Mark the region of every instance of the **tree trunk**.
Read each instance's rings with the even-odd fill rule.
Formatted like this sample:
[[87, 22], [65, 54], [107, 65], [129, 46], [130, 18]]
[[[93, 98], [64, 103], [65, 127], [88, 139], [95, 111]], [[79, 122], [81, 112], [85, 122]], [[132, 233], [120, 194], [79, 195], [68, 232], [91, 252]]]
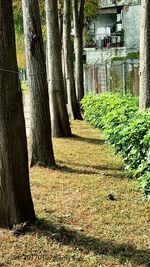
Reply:
[[48, 55], [49, 84], [50, 102], [51, 123], [52, 127], [52, 132], [53, 136], [58, 137], [69, 137], [71, 136], [71, 132], [68, 114], [66, 105], [65, 100], [65, 92], [63, 78], [62, 70], [61, 49], [60, 33], [59, 32], [58, 18], [57, 1], [49, 0], [45, 0], [46, 6], [46, 13], [47, 33]]
[[59, 30], [61, 42], [61, 52], [62, 66], [62, 70], [64, 81], [63, 79], [64, 84], [65, 94], [65, 99], [67, 105], [67, 94], [66, 87], [65, 72], [65, 68], [64, 57], [63, 42], [63, 8], [61, 4], [60, 4], [58, 0], [59, 5], [58, 14]]
[[62, 41], [63, 29], [63, 14], [62, 7], [60, 7], [58, 11], [58, 17], [59, 27], [60, 37]]
[[25, 40], [26, 56], [27, 66], [28, 80], [30, 89], [31, 103], [31, 159], [30, 166], [38, 165], [46, 167], [55, 165], [55, 163], [52, 145], [51, 136], [50, 114], [49, 105], [48, 86], [47, 79], [44, 52], [42, 35], [40, 18], [38, 0], [22, 0], [23, 14], [24, 26]]
[[76, 89], [77, 99], [79, 103], [84, 96], [84, 92], [83, 73], [83, 28], [84, 12], [84, 8], [85, 0], [80, 0], [79, 4], [79, 8], [78, 9], [78, 4], [76, 0], [72, 0], [73, 16], [74, 26], [75, 40], [74, 38], [75, 46], [75, 75], [76, 85]]
[[71, 36], [71, 23], [70, 14], [71, 0], [65, 0], [64, 3], [64, 8], [63, 27], [63, 46], [64, 52], [65, 70], [65, 74], [67, 91], [68, 101], [68, 109], [71, 119], [82, 119], [80, 112], [80, 109], [79, 104], [76, 97], [75, 84], [73, 68], [72, 55]]
[[11, 0], [0, 0], [0, 34], [1, 38], [0, 45], [0, 226], [2, 227], [14, 225], [13, 224], [35, 219], [35, 215], [31, 195], [29, 181], [28, 165], [27, 146], [25, 130], [25, 122], [23, 112], [22, 94], [18, 74], [14, 33], [12, 2]]
[[141, 22], [140, 41], [140, 85], [139, 102], [139, 106], [141, 109], [145, 109], [150, 107], [150, 18], [149, 20], [150, 12], [150, 1], [148, 0], [142, 0], [141, 9]]

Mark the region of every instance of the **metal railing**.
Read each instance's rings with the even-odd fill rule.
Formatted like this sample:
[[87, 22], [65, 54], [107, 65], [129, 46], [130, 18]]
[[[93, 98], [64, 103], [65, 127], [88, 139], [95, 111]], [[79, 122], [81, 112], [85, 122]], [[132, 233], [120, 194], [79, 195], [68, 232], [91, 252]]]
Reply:
[[27, 75], [25, 67], [24, 69], [19, 69], [19, 77], [21, 81], [26, 81], [27, 79]]
[[108, 48], [119, 47], [123, 47], [124, 45], [124, 40], [123, 33], [122, 31], [120, 32], [111, 33], [110, 35], [104, 34], [97, 34], [93, 36], [92, 35], [86, 43], [85, 43], [84, 47], [86, 48], [95, 47], [97, 49]]
[[123, 0], [125, 1], [119, 0], [101, 0], [100, 5], [101, 8], [109, 7], [117, 5], [134, 5], [141, 4], [141, 0]]
[[116, 0], [101, 0], [100, 5], [100, 7], [108, 7], [116, 4]]
[[90, 91], [97, 92], [95, 93], [110, 92], [116, 92], [131, 93], [134, 95], [138, 96], [139, 92], [139, 62], [134, 62], [136, 61], [129, 62], [125, 60], [116, 62], [110, 61], [106, 61], [106, 62], [102, 64], [97, 63], [92, 65], [86, 66], [85, 73], [85, 91], [86, 93]]

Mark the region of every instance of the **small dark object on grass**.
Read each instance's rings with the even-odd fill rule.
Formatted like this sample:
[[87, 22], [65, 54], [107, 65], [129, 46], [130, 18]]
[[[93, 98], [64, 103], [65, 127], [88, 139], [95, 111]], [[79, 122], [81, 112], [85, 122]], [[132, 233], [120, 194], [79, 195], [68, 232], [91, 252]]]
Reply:
[[108, 199], [113, 201], [116, 200], [114, 196], [111, 194], [110, 194], [106, 197], [108, 197]]
[[24, 235], [27, 231], [28, 230], [27, 223], [25, 222], [23, 223], [22, 223], [19, 225], [13, 227], [12, 234], [15, 236]]
[[150, 189], [145, 189], [144, 194], [144, 196], [148, 199], [150, 199]]

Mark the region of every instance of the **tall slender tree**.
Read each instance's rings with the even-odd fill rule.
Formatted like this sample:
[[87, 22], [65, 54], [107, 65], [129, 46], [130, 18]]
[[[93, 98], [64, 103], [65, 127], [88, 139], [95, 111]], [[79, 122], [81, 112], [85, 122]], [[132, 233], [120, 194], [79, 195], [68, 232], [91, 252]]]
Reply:
[[85, 0], [81, 0], [77, 1], [78, 0], [72, 0], [73, 17], [74, 27], [74, 31], [75, 37], [74, 35], [75, 41], [75, 73], [76, 89], [77, 99], [79, 103], [82, 98], [83, 98], [84, 94], [83, 74], [83, 36], [84, 18], [84, 10]]
[[80, 112], [80, 109], [79, 104], [76, 97], [75, 83], [73, 65], [72, 49], [71, 38], [71, 0], [64, 0], [64, 6], [63, 25], [63, 49], [64, 53], [65, 71], [66, 84], [67, 90], [68, 104], [68, 108], [70, 116], [73, 119], [82, 119]]
[[62, 70], [61, 51], [61, 45], [59, 27], [58, 20], [58, 16], [57, 1], [50, 0], [46, 0], [46, 13], [47, 35], [48, 58], [48, 76], [49, 82], [50, 104], [52, 132], [53, 136], [58, 137], [71, 137], [71, 132], [68, 114], [67, 111], [66, 103], [64, 86]]
[[18, 77], [18, 71], [16, 57], [13, 16], [12, 5], [12, 0], [0, 0], [0, 52], [0, 226], [9, 226], [13, 224], [35, 219], [35, 215], [31, 195], [29, 183], [28, 161], [26, 136], [25, 131], [25, 124], [23, 112], [22, 94]]
[[149, 20], [150, 14], [150, 1], [148, 0], [142, 0], [141, 5], [141, 18], [140, 37], [140, 84], [139, 103], [139, 107], [142, 109], [149, 108], [150, 106], [150, 18]]
[[28, 80], [30, 89], [31, 117], [31, 161], [30, 165], [33, 166], [37, 164], [41, 166], [51, 166], [55, 165], [53, 150], [52, 146], [51, 135], [50, 115], [49, 104], [48, 87], [47, 80], [46, 67], [44, 53], [41, 26], [39, 9], [39, 5], [37, 0], [22, 0], [23, 13], [24, 29], [25, 37], [26, 59], [27, 64]]
[[58, 15], [59, 29], [61, 39], [62, 39], [63, 29], [63, 5], [62, 1], [60, 1], [58, 0]]

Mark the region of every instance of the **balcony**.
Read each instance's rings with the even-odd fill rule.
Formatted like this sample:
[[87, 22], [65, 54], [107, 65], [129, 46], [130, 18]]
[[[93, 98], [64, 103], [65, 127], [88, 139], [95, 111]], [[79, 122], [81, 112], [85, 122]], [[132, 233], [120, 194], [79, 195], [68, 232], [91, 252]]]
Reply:
[[124, 46], [124, 42], [123, 33], [122, 31], [120, 32], [116, 32], [109, 34], [111, 35], [97, 34], [91, 37], [85, 44], [84, 47], [87, 48], [103, 49], [107, 49], [114, 48], [122, 47]]
[[134, 5], [141, 4], [141, 0], [101, 0], [100, 3], [100, 8], [105, 8], [119, 6], [130, 5]]
[[100, 5], [101, 8], [111, 7], [115, 6], [116, 2], [116, 0], [101, 0]]

